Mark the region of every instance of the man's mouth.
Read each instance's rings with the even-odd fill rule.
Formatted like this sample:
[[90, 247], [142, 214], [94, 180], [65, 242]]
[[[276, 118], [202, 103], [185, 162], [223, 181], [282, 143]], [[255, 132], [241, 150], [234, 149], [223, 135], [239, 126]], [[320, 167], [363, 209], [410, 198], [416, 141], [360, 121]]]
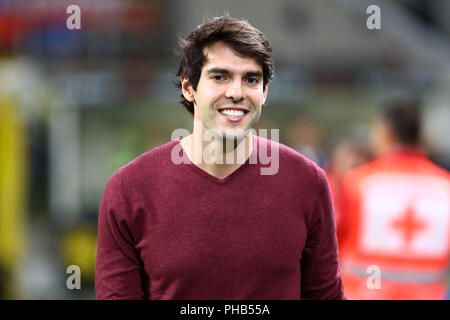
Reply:
[[247, 109], [241, 108], [222, 108], [224, 109], [219, 109], [218, 111], [223, 117], [229, 121], [234, 122], [238, 122], [242, 120], [249, 111]]

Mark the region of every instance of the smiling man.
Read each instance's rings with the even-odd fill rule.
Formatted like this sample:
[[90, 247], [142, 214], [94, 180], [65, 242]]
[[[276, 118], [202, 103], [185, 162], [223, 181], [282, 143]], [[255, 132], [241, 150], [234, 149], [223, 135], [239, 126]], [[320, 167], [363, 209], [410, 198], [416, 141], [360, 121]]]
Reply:
[[[110, 178], [104, 191], [99, 212], [96, 282], [97, 298], [104, 299], [340, 299], [344, 297], [339, 269], [333, 210], [330, 192], [324, 172], [315, 164], [286, 146], [253, 134], [252, 127], [259, 120], [273, 74], [272, 48], [262, 33], [247, 22], [224, 16], [203, 23], [181, 41], [181, 53], [178, 73], [183, 105], [194, 115], [193, 133], [165, 144], [145, 153], [120, 169]], [[269, 152], [278, 162], [277, 170], [264, 172], [264, 152]], [[183, 157], [183, 162], [174, 161], [174, 154]]]
[[[253, 146], [250, 131], [253, 126], [260, 118], [262, 105], [267, 97], [268, 83], [264, 83], [262, 67], [257, 60], [243, 56], [237, 52], [224, 41], [218, 41], [203, 48], [203, 54], [205, 59], [196, 90], [190, 80], [180, 70], [182, 93], [187, 102], [193, 105], [194, 124], [193, 133], [181, 141], [181, 145], [186, 152], [188, 157], [193, 160], [195, 164], [207, 172], [218, 177], [225, 177], [243, 164], [233, 157], [232, 161], [226, 161], [227, 151], [236, 149], [238, 145], [243, 146], [244, 152], [243, 158], [247, 159]], [[205, 158], [205, 144], [215, 144], [211, 154], [207, 154], [213, 161], [208, 162]], [[215, 139], [205, 139], [205, 131], [210, 132], [209, 136]], [[196, 141], [203, 142], [196, 145]], [[239, 152], [235, 152], [236, 158]], [[194, 137], [201, 137], [199, 140]], [[222, 165], [217, 165], [219, 161]]]

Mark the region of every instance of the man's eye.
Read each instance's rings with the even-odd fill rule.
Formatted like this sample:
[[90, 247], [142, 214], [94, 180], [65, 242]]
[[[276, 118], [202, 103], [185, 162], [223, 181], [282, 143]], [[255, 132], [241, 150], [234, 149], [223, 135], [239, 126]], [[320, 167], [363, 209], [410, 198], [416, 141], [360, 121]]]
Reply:
[[255, 84], [259, 83], [259, 79], [251, 77], [250, 79], [249, 77], [247, 81], [251, 84]]
[[213, 75], [213, 79], [218, 81], [223, 80], [223, 76], [219, 75], [215, 75], [214, 77]]

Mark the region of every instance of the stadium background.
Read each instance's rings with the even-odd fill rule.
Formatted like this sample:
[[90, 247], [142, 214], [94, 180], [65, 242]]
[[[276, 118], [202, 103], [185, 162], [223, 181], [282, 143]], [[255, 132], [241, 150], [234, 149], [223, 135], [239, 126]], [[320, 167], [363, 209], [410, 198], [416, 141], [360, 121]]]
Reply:
[[[450, 165], [450, 53], [450, 0], [423, 1], [419, 0], [389, 1], [342, 0], [300, 1], [286, 0], [210, 1], [206, 0], [128, 1], [121, 0], [69, 1], [0, 0], [0, 298], [12, 299], [94, 299], [95, 295], [93, 284], [96, 246], [96, 226], [99, 201], [106, 182], [115, 170], [145, 151], [170, 140], [171, 132], [177, 128], [192, 129], [192, 118], [178, 102], [180, 94], [171, 82], [175, 80], [177, 36], [187, 34], [207, 16], [217, 16], [229, 12], [233, 17], [245, 19], [264, 32], [272, 44], [275, 58], [275, 77], [258, 128], [279, 128], [281, 141], [305, 154], [325, 167], [334, 147], [348, 136], [366, 145], [370, 123], [379, 110], [381, 100], [390, 96], [412, 94], [424, 102], [426, 150], [435, 162], [449, 169]], [[66, 269], [70, 264], [81, 267], [82, 290], [68, 290]], [[81, 30], [68, 30], [66, 9], [72, 3], [81, 7]], [[366, 9], [372, 3], [381, 7], [381, 30], [368, 30]]]

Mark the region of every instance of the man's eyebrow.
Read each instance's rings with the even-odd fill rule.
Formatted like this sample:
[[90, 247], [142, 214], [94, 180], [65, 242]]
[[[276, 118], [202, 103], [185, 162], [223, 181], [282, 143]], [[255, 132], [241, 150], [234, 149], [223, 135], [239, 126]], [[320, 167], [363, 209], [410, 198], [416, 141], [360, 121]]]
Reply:
[[[212, 68], [207, 70], [207, 73], [210, 74], [218, 73], [219, 74], [231, 74], [231, 72], [229, 70], [220, 68]], [[260, 71], [249, 71], [245, 73], [245, 77], [263, 77], [263, 73]]]
[[217, 73], [222, 74], [230, 74], [230, 71], [226, 69], [216, 68], [210, 68], [212, 69], [208, 69], [207, 72], [209, 74]]
[[260, 71], [248, 71], [250, 72], [246, 72], [245, 76], [248, 77], [259, 77], [259, 78], [263, 77], [263, 73]]

